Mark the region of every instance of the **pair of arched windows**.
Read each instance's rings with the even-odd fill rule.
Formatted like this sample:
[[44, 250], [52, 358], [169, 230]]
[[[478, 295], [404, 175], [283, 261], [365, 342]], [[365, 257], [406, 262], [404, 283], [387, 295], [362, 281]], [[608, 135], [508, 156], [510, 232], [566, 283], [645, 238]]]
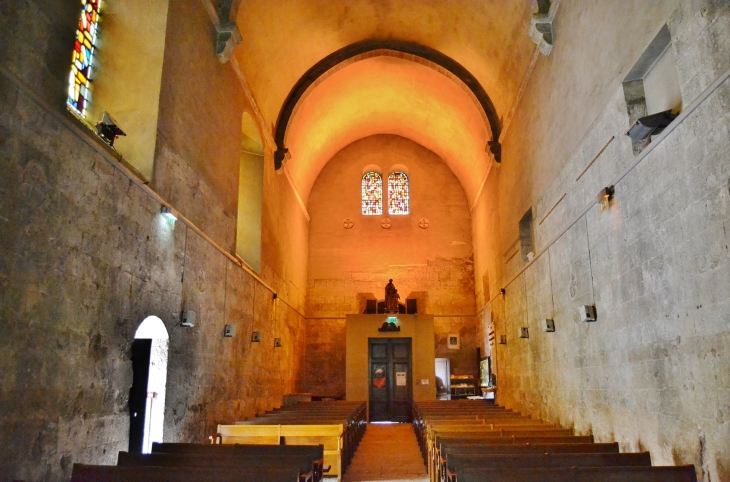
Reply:
[[[383, 215], [383, 178], [378, 172], [372, 171], [364, 174], [361, 181], [362, 197], [362, 215]], [[395, 215], [409, 214], [409, 182], [407, 174], [403, 172], [392, 172], [388, 177], [388, 214]]]

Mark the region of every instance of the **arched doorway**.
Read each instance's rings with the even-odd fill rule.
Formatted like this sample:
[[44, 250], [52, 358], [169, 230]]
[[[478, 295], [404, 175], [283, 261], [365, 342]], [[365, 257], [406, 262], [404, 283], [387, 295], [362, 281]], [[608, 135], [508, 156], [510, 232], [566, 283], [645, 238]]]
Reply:
[[129, 400], [130, 418], [129, 452], [150, 453], [152, 442], [163, 442], [163, 430], [169, 337], [163, 322], [157, 317], [151, 316], [144, 319], [135, 333], [135, 339], [132, 345], [133, 379]]

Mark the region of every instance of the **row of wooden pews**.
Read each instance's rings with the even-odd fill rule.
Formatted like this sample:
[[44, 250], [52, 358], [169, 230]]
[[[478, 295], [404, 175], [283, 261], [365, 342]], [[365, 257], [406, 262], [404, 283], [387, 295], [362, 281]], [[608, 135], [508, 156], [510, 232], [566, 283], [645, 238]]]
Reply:
[[432, 482], [474, 482], [478, 481], [507, 482], [696, 482], [696, 473], [693, 465], [684, 466], [652, 467], [650, 453], [619, 453], [618, 443], [594, 443], [593, 436], [577, 436], [569, 429], [560, 428], [481, 400], [459, 400], [455, 401], [441, 401], [415, 402], [413, 406], [413, 425]]
[[74, 465], [71, 482], [239, 482], [245, 480], [260, 480], [270, 482], [321, 482], [323, 473], [323, 446], [237, 445], [188, 444], [176, 443], [154, 443], [151, 454], [119, 452], [117, 466]]
[[324, 465], [331, 467], [326, 475], [341, 477], [350, 462], [367, 426], [367, 415], [365, 402], [331, 401], [321, 402], [302, 402], [280, 408], [249, 420], [237, 422], [231, 425], [218, 425], [218, 432], [212, 442], [218, 444], [279, 444], [287, 446], [308, 445], [322, 445], [324, 449]]

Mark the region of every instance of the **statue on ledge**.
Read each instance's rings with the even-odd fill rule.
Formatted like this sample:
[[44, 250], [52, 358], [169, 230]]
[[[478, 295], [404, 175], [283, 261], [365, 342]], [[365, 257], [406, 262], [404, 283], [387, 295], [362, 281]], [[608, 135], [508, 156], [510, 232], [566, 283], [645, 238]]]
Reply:
[[400, 298], [398, 291], [393, 284], [393, 280], [391, 278], [388, 283], [385, 287], [385, 313], [399, 313], [399, 306], [398, 301]]

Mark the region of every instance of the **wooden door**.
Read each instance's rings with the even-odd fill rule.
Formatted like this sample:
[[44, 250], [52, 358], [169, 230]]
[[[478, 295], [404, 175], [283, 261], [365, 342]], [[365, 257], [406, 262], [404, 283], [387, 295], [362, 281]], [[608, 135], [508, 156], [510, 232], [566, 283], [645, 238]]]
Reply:
[[411, 338], [369, 339], [369, 421], [411, 422], [412, 393]]

